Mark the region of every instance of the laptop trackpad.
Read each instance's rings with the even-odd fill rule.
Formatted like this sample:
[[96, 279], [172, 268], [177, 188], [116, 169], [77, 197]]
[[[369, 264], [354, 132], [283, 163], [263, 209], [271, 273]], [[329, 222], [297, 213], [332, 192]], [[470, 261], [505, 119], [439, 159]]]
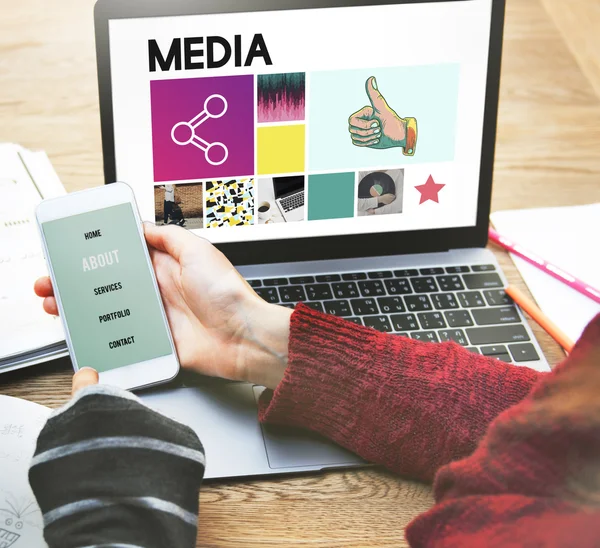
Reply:
[[206, 386], [160, 389], [140, 394], [142, 400], [148, 405], [168, 416], [191, 427], [197, 434], [205, 449], [207, 462], [205, 474], [205, 478], [240, 476], [261, 474], [268, 471], [263, 440], [257, 417], [257, 408], [251, 385], [242, 383], [208, 382]]
[[[274, 469], [312, 467], [340, 467], [365, 464], [365, 462], [357, 456], [319, 435], [305, 430], [275, 425], [261, 425], [267, 451], [269, 467]], [[254, 391], [257, 401], [264, 388], [255, 385]]]

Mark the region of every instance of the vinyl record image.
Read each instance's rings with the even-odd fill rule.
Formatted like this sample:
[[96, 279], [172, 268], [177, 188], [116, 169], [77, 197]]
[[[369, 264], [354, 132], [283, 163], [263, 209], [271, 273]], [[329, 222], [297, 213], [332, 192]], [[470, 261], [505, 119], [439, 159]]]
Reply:
[[382, 172], [372, 172], [364, 177], [359, 183], [358, 194], [358, 198], [368, 198], [380, 196], [387, 194], [396, 194], [396, 186], [392, 178], [389, 174]]

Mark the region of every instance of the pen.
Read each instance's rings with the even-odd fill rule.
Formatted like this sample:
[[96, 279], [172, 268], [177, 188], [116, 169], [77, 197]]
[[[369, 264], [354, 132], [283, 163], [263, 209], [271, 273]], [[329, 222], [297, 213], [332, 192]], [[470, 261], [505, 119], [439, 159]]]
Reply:
[[535, 303], [528, 298], [525, 294], [515, 287], [510, 286], [504, 290], [508, 295], [542, 327], [567, 353], [571, 352], [574, 345], [573, 341], [568, 338], [539, 308]]
[[532, 253], [513, 241], [501, 235], [490, 227], [489, 230], [489, 238], [503, 248], [516, 255], [572, 288], [580, 293], [597, 302], [600, 303], [600, 290], [596, 289], [588, 284], [549, 262]]

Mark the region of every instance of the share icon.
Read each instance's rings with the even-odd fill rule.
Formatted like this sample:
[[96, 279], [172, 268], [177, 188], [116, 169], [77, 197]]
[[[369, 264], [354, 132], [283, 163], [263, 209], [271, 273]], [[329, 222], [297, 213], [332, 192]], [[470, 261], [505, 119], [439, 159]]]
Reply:
[[[210, 143], [200, 137], [196, 132], [196, 128], [208, 120], [212, 118], [216, 119], [221, 117], [227, 112], [228, 106], [227, 100], [222, 95], [214, 94], [205, 99], [204, 110], [202, 111], [190, 121], [183, 121], [174, 125], [171, 131], [171, 137], [174, 143], [181, 146], [185, 146], [190, 144], [195, 146], [204, 152], [206, 161], [213, 166], [218, 166], [223, 164], [227, 160], [229, 151], [227, 147], [221, 142], [214, 142]], [[218, 149], [222, 149], [222, 154], [218, 154]]]

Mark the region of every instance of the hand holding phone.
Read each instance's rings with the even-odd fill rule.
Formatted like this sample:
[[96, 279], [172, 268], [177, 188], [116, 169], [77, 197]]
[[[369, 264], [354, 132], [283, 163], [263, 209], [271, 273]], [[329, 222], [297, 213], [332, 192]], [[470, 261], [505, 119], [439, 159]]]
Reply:
[[125, 183], [114, 184], [68, 195], [42, 202], [35, 211], [56, 296], [74, 369], [90, 367], [99, 372], [101, 382], [127, 389], [139, 388], [167, 381], [175, 377], [179, 369], [178, 359], [146, 245], [133, 193]]
[[[222, 253], [207, 241], [181, 228], [172, 226], [159, 227], [146, 222], [144, 232], [179, 358], [182, 366], [202, 374], [240, 381], [247, 381], [274, 389], [285, 372], [291, 310], [270, 304], [259, 298]], [[35, 286], [36, 295], [44, 298], [44, 308], [48, 314], [59, 314], [52, 280], [40, 277]]]

